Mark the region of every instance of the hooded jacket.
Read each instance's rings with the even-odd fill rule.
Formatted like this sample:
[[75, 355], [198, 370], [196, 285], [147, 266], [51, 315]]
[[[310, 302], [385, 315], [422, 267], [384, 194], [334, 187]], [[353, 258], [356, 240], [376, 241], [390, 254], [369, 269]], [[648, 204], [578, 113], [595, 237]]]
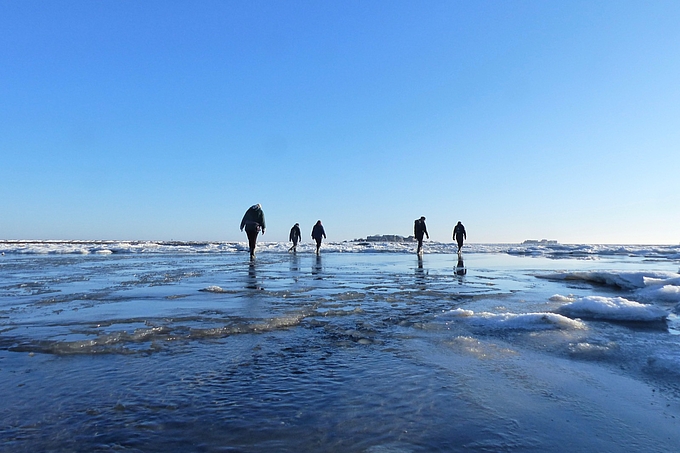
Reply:
[[313, 228], [312, 233], [312, 238], [316, 240], [320, 240], [323, 236], [325, 239], [326, 235], [325, 230], [322, 224], [321, 223], [317, 223]]
[[298, 225], [297, 224], [292, 227], [290, 231], [289, 238], [290, 241], [295, 243], [301, 240], [301, 231]]
[[422, 219], [418, 219], [414, 221], [414, 234], [417, 238], [421, 238], [425, 235], [428, 234], [426, 225], [424, 220]]
[[453, 234], [453, 238], [457, 240], [457, 241], [461, 241], [462, 239], [466, 239], [466, 233], [465, 228], [462, 224], [462, 223], [458, 222], [458, 224], [454, 227]]
[[246, 228], [246, 230], [251, 230], [261, 228], [262, 232], [266, 229], [264, 214], [259, 204], [250, 207], [246, 212], [243, 217], [240, 227], [240, 229]]

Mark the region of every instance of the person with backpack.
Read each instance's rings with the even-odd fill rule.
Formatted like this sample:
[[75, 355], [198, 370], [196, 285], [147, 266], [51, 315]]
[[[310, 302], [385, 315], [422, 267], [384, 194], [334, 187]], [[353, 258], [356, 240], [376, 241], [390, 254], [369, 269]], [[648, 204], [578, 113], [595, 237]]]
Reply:
[[320, 251], [321, 241], [322, 243], [322, 237], [326, 239], [326, 234], [323, 225], [319, 219], [313, 228], [311, 235], [316, 242], [316, 254], [318, 255]]
[[245, 229], [249, 243], [250, 259], [255, 259], [255, 250], [257, 238], [260, 230], [264, 236], [265, 230], [265, 220], [263, 211], [260, 204], [256, 204], [249, 208], [244, 215], [240, 227], [241, 232]]
[[417, 250], [417, 254], [420, 255], [423, 253], [422, 249], [423, 239], [425, 235], [429, 240], [429, 236], [425, 222], [426, 217], [422, 216], [420, 218], [414, 221], [414, 235], [418, 243]]
[[464, 239], [466, 239], [466, 232], [465, 228], [462, 223], [459, 220], [458, 222], [454, 228], [453, 233], [453, 239], [457, 241], [458, 247], [458, 252], [460, 255], [463, 244]]
[[301, 233], [299, 225], [299, 223], [297, 223], [290, 229], [289, 239], [293, 244], [291, 248], [287, 251], [292, 251], [295, 253], [298, 242], [301, 240]]

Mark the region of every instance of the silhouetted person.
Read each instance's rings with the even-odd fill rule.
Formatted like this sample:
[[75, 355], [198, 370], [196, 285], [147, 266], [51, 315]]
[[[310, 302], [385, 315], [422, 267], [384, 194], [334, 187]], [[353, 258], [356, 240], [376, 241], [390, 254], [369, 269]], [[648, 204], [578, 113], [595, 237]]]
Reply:
[[293, 244], [291, 248], [288, 250], [291, 251], [296, 252], [296, 248], [298, 243], [301, 239], [301, 233], [299, 225], [299, 223], [297, 223], [290, 229], [289, 239]]
[[323, 226], [320, 219], [314, 226], [311, 234], [312, 238], [316, 241], [316, 253], [319, 254], [320, 248], [322, 241], [322, 237], [326, 239], [326, 234]]
[[459, 221], [455, 227], [454, 226], [453, 235], [453, 239], [457, 240], [458, 248], [458, 253], [461, 253], [461, 251], [463, 244], [463, 240], [466, 239], [466, 232], [465, 228], [460, 221]]
[[425, 222], [426, 219], [423, 215], [421, 218], [414, 221], [414, 235], [416, 238], [418, 243], [417, 250], [417, 254], [422, 254], [422, 249], [423, 239], [425, 235], [429, 240], [429, 236]]
[[257, 204], [250, 207], [245, 213], [240, 226], [241, 231], [245, 229], [249, 243], [250, 257], [252, 260], [255, 256], [255, 250], [257, 238], [260, 231], [265, 235], [265, 218], [260, 204]]

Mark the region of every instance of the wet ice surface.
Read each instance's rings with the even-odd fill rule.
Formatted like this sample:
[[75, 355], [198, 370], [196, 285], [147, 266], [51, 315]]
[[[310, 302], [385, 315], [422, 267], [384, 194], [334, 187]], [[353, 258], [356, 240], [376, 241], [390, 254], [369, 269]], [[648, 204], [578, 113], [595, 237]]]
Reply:
[[[253, 264], [242, 253], [125, 255], [4, 256], [0, 261], [0, 376], [3, 380], [0, 439], [1, 451], [471, 451], [672, 451], [680, 440], [680, 350], [675, 329], [673, 282], [679, 263], [671, 259], [649, 260], [634, 256], [611, 256], [593, 260], [536, 258], [493, 253], [465, 254], [463, 276], [455, 254], [426, 254], [421, 261], [407, 253], [362, 253], [292, 254], [273, 252], [260, 253]], [[634, 322], [568, 317], [564, 305], [591, 297], [636, 299], [672, 314], [668, 321]], [[624, 278], [649, 272], [648, 286], [625, 288], [591, 280], [596, 271]]]

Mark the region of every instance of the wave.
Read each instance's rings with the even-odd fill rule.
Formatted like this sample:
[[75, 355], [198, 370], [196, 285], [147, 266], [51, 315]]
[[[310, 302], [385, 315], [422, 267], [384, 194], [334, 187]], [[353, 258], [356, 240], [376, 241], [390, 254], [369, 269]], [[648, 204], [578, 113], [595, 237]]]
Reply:
[[[55, 254], [101, 255], [120, 254], [169, 254], [242, 253], [248, 250], [247, 242], [164, 241], [73, 241], [51, 240], [42, 241], [20, 240], [0, 240], [0, 254], [34, 254], [38, 255]], [[655, 259], [680, 260], [680, 245], [619, 245], [563, 244], [528, 245], [520, 244], [472, 244], [465, 244], [464, 252], [469, 253], [501, 253], [520, 256], [544, 257], [556, 259], [563, 258], [595, 259], [608, 256], [629, 256]], [[382, 242], [345, 241], [323, 243], [322, 253], [412, 253], [415, 249], [415, 244], [406, 242]], [[426, 242], [425, 254], [457, 254], [457, 247], [454, 243]], [[258, 242], [258, 253], [287, 253], [290, 244], [286, 242]], [[312, 243], [303, 243], [298, 246], [299, 253], [312, 253], [316, 249]]]
[[98, 324], [110, 326], [135, 323], [144, 324], [144, 327], [135, 328], [130, 332], [123, 330], [81, 335], [86, 338], [53, 340], [43, 339], [29, 339], [7, 336], [3, 340], [8, 350], [16, 352], [43, 353], [61, 355], [94, 354], [128, 354], [151, 353], [161, 351], [171, 342], [183, 342], [210, 339], [219, 339], [240, 334], [271, 332], [296, 326], [313, 313], [303, 311], [260, 320], [233, 319], [228, 322], [223, 321], [212, 327], [189, 326], [184, 323], [201, 323], [200, 319], [184, 319], [166, 320], [166, 325], [154, 325], [147, 319], [107, 321]]

